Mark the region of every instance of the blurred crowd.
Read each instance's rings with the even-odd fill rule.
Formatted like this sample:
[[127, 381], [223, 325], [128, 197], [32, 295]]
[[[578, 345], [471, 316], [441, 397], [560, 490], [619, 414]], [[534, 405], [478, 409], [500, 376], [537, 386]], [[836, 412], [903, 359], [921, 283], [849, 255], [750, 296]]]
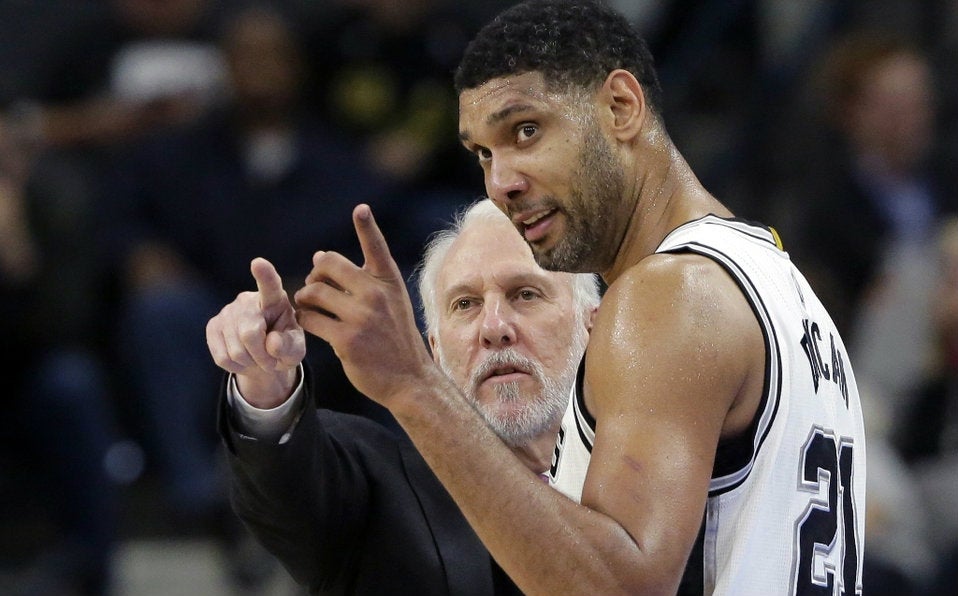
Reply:
[[[113, 551], [136, 527], [130, 493], [145, 494], [173, 532], [205, 532], [222, 543], [226, 572], [239, 590], [254, 590], [266, 570], [251, 558], [248, 537], [229, 512], [214, 418], [220, 375], [205, 349], [204, 323], [240, 291], [253, 288], [248, 264], [256, 255], [271, 259], [285, 280], [305, 279], [317, 248], [359, 256], [348, 214], [357, 202], [371, 203], [402, 269], [411, 274], [427, 235], [482, 193], [481, 171], [458, 145], [451, 74], [468, 39], [509, 0], [0, 0], [0, 324], [7, 403], [0, 421], [0, 536], [0, 566], [13, 594], [111, 594]], [[953, 594], [958, 583], [958, 137], [958, 4], [944, 0], [611, 0], [647, 36], [659, 66], [669, 132], [708, 188], [741, 217], [773, 225], [834, 316], [847, 341], [865, 405], [869, 436], [865, 584], [869, 594]], [[308, 351], [330, 407], [392, 423], [382, 410], [351, 389], [329, 347], [318, 343]]]

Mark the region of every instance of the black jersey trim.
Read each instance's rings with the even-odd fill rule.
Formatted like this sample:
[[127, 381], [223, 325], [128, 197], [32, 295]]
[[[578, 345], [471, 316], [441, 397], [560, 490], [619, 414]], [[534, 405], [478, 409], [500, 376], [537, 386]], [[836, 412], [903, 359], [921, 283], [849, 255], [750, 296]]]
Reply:
[[705, 513], [684, 570], [676, 596], [704, 596], [705, 592], [705, 542], [707, 513]]
[[[573, 407], [576, 429], [582, 443], [591, 455], [593, 447], [595, 432], [596, 421], [587, 408], [584, 399], [585, 356], [583, 355], [582, 359], [578, 368], [575, 385], [575, 389]], [[590, 432], [585, 432], [587, 427]]]

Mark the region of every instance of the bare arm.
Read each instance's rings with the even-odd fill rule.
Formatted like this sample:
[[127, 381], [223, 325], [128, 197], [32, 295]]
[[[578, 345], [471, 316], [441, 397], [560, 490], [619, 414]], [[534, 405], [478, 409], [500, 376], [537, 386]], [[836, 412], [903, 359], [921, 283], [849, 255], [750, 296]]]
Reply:
[[[601, 309], [592, 341], [600, 333], [609, 337], [590, 347], [589, 393], [598, 422], [596, 446], [581, 506], [542, 484], [499, 440], [448, 379], [433, 365], [418, 335], [403, 281], [367, 208], [359, 207], [353, 214], [366, 262], [362, 270], [333, 253], [318, 253], [308, 283], [296, 296], [302, 326], [332, 343], [353, 383], [364, 393], [389, 408], [442, 481], [490, 551], [526, 593], [673, 593], [701, 521], [715, 447], [750, 362], [740, 340], [758, 333], [757, 324], [738, 335], [732, 329], [751, 315], [743, 298], [716, 301], [708, 284], [696, 289], [682, 273], [685, 262], [645, 279], [642, 275]], [[672, 300], [665, 292], [685, 289], [684, 300]], [[652, 300], [650, 307], [634, 308], [638, 300]], [[607, 330], [620, 326], [629, 333], [610, 334]], [[724, 282], [736, 293], [731, 279]], [[709, 333], [711, 324], [721, 333]]]
[[764, 367], [764, 348], [760, 329], [736, 284], [717, 264], [698, 256], [653, 255], [623, 275], [605, 296], [590, 339], [586, 372], [586, 405], [596, 419], [596, 437], [581, 503], [618, 521], [632, 541], [631, 548], [609, 551], [609, 575], [621, 579], [620, 589], [642, 593], [674, 593], [703, 520], [709, 481], [719, 438], [741, 432], [751, 420], [746, 403], [758, 404]]

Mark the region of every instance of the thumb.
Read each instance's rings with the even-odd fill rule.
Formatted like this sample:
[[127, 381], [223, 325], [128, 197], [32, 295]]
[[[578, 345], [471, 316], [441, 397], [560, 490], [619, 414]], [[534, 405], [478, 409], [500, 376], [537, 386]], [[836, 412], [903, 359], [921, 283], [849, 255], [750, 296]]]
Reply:
[[277, 307], [283, 308], [289, 299], [282, 285], [282, 280], [272, 263], [263, 258], [257, 257], [251, 263], [250, 270], [256, 282], [259, 295], [260, 308], [265, 312]]
[[278, 368], [292, 368], [302, 362], [306, 354], [305, 336], [302, 329], [298, 325], [284, 331], [271, 331], [267, 334], [265, 344], [266, 352], [276, 360]]
[[385, 278], [392, 277], [396, 271], [396, 266], [392, 259], [389, 248], [383, 235], [374, 218], [370, 207], [365, 204], [360, 204], [353, 210], [353, 221], [357, 234], [364, 258], [364, 269], [376, 278]]

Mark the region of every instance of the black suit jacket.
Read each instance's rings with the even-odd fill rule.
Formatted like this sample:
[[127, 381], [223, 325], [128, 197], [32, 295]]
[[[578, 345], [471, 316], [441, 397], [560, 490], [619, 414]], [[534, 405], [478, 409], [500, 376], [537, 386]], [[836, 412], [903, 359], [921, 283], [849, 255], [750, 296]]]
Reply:
[[520, 594], [492, 559], [456, 505], [406, 436], [367, 418], [308, 406], [285, 444], [268, 444], [240, 436], [232, 423], [224, 388], [221, 392], [219, 429], [229, 454], [232, 507], [260, 542], [283, 563], [294, 579], [316, 594], [463, 595]]

